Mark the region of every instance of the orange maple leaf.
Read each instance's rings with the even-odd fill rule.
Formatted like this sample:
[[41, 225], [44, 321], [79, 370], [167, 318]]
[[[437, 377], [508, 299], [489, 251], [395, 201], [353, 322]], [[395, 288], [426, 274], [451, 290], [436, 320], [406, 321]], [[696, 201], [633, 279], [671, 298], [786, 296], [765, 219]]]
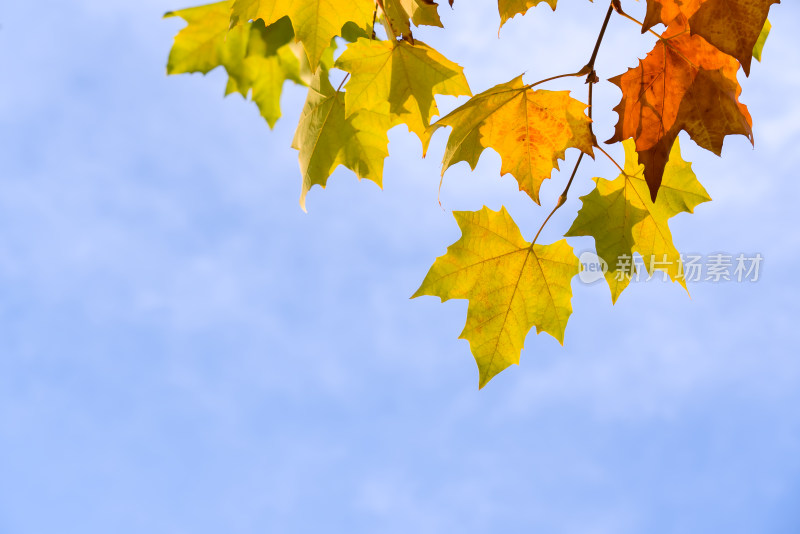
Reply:
[[681, 17], [685, 17], [688, 21], [691, 33], [702, 37], [721, 51], [734, 57], [740, 61], [745, 72], [749, 76], [753, 49], [768, 17], [769, 11], [772, 5], [780, 2], [780, 0], [648, 0], [647, 11], [642, 29], [643, 33], [657, 24], [662, 23], [668, 26]]
[[685, 130], [698, 145], [720, 156], [725, 135], [743, 134], [753, 142], [752, 120], [746, 107], [737, 100], [742, 90], [736, 78], [739, 62], [730, 56], [721, 52], [701, 37], [690, 33], [685, 17], [680, 16], [664, 33], [653, 49], [639, 65], [610, 80], [622, 90], [623, 96], [619, 105], [613, 109], [620, 115], [614, 135], [607, 143], [613, 143], [629, 138], [634, 139], [641, 163], [645, 166], [645, 178], [655, 201], [671, 148], [680, 131]]

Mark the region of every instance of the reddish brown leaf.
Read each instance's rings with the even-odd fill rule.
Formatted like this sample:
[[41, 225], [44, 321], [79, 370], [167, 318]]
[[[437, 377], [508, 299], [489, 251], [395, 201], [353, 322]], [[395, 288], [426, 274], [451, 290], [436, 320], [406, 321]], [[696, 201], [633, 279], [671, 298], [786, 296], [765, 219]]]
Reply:
[[734, 57], [740, 61], [746, 74], [749, 75], [753, 49], [765, 24], [771, 6], [781, 0], [648, 0], [647, 11], [643, 26], [643, 33], [660, 22], [668, 26], [683, 16], [688, 20], [691, 33], [702, 37], [721, 51]]
[[701, 36], [720, 50], [738, 59], [741, 63], [745, 73], [749, 76], [753, 50], [767, 19], [771, 6], [780, 0], [706, 0], [689, 19], [689, 23], [692, 33]]
[[679, 17], [665, 32], [645, 59], [624, 74], [611, 79], [623, 91], [623, 98], [616, 108], [619, 118], [614, 136], [607, 142], [612, 143], [633, 137], [641, 161], [645, 167], [645, 176], [654, 200], [661, 183], [664, 168], [672, 146], [680, 131], [685, 130], [698, 145], [720, 155], [725, 135], [743, 134], [752, 141], [752, 122], [746, 107], [737, 101], [741, 90], [736, 77], [739, 65], [735, 59], [721, 52], [699, 36], [690, 34], [684, 17]]

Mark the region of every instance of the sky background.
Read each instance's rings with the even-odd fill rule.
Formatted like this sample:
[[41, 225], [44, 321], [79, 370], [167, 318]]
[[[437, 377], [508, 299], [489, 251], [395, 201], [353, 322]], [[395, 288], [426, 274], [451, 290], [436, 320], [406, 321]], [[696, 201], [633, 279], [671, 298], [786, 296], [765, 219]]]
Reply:
[[[529, 335], [521, 366], [509, 368], [479, 392], [477, 370], [466, 342], [457, 339], [465, 321], [466, 301], [409, 300], [431, 264], [460, 234], [450, 211], [506, 206], [530, 240], [546, 213], [518, 190], [512, 177], [499, 178], [500, 157], [487, 150], [474, 174], [463, 164], [448, 171], [438, 206], [439, 163], [447, 135], [439, 132], [425, 161], [418, 140], [402, 128], [393, 129], [383, 191], [342, 169], [308, 196], [308, 215], [298, 207], [300, 183], [296, 152], [288, 147], [306, 92], [287, 85], [283, 120], [270, 132], [254, 105], [236, 96], [223, 100], [225, 74], [166, 77], [166, 56], [182, 21], [159, 19], [165, 11], [187, 6], [166, 1], [43, 0], [33, 14], [25, 1], [0, 5], [0, 434], [0, 533], [283, 533], [353, 532], [731, 533], [787, 534], [800, 532], [800, 359], [797, 348], [800, 240], [794, 217], [800, 190], [800, 31], [800, 6], [790, 0], [772, 10], [773, 33], [741, 96], [754, 117], [755, 151], [743, 137], [727, 139], [722, 160], [684, 140], [683, 151], [714, 200], [671, 222], [678, 250], [689, 253], [761, 253], [765, 258], [759, 283], [695, 283], [691, 299], [675, 284], [653, 282], [631, 286], [612, 308], [607, 286], [573, 283], [573, 310], [563, 349], [548, 335]], [[605, 13], [606, 3], [563, 0], [556, 16], [544, 5], [508, 23], [499, 34], [495, 3], [456, 1], [455, 10], [440, 8], [448, 32], [432, 29], [415, 34], [463, 66], [475, 93], [525, 72], [529, 82], [584, 66]], [[653, 45], [630, 21], [614, 17], [596, 67], [604, 80], [634, 65]], [[601, 158], [582, 166], [569, 200], [545, 230], [540, 242], [552, 242], [565, 232], [594, 176], [617, 177], [613, 166]], [[600, 139], [611, 137], [619, 91], [605, 80], [596, 90], [596, 131]], [[553, 204], [567, 177], [558, 173], [541, 189], [545, 207]], [[571, 88], [584, 100], [582, 83], [558, 81], [548, 88]], [[569, 239], [578, 252], [593, 248], [591, 238]], [[626, 9], [641, 18], [643, 4], [627, 1]], [[452, 110], [457, 100], [443, 98], [440, 107]]]

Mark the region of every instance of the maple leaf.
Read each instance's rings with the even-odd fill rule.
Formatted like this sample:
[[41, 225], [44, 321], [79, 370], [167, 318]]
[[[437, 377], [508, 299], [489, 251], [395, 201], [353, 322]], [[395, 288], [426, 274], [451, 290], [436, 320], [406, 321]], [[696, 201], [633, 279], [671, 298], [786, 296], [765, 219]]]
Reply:
[[534, 90], [524, 84], [520, 76], [508, 82], [501, 84], [475, 96], [463, 105], [439, 120], [428, 129], [423, 140], [425, 151], [433, 134], [438, 128], [449, 126], [453, 128], [448, 140], [444, 158], [442, 174], [455, 163], [466, 161], [474, 171], [484, 149], [493, 148], [502, 158], [501, 175], [510, 174], [517, 180], [520, 190], [525, 191], [538, 205], [540, 185], [558, 166], [558, 159], [564, 159], [566, 148], [576, 148], [593, 157], [593, 138], [589, 119], [584, 112], [586, 105], [570, 97], [568, 91]]
[[739, 60], [745, 73], [749, 75], [753, 51], [760, 36], [767, 19], [769, 11], [772, 5], [780, 0], [706, 0], [690, 18], [689, 23], [692, 33], [699, 35], [723, 52], [731, 55]]
[[234, 27], [249, 20], [262, 19], [268, 25], [278, 20], [284, 16], [288, 16], [292, 22], [297, 40], [302, 43], [312, 70], [316, 69], [323, 54], [334, 37], [341, 34], [343, 26], [349, 22], [353, 22], [361, 28], [369, 28], [372, 23], [375, 3], [371, 0], [234, 0], [230, 13], [230, 26]]
[[267, 27], [260, 19], [252, 23], [247, 52], [240, 68], [230, 74], [226, 95], [236, 92], [246, 98], [252, 91], [252, 99], [258, 106], [262, 116], [272, 129], [281, 115], [280, 100], [284, 83], [289, 80], [301, 85], [308, 85], [301, 75], [301, 62], [296, 51], [291, 45], [294, 35], [289, 19], [285, 17]]
[[631, 263], [634, 252], [640, 254], [647, 271], [651, 276], [657, 271], [663, 271], [671, 279], [686, 288], [683, 272], [681, 255], [674, 246], [668, 223], [669, 219], [682, 212], [693, 213], [696, 206], [711, 199], [692, 171], [691, 164], [682, 159], [678, 141], [673, 145], [658, 198], [653, 202], [643, 175], [644, 166], [639, 163], [634, 143], [629, 140], [623, 142], [626, 157], [623, 174], [612, 181], [596, 177], [596, 189], [581, 198], [583, 205], [565, 237], [590, 236], [595, 239], [597, 254], [609, 265], [605, 277], [611, 290], [612, 302], [616, 303], [619, 296], [630, 282], [630, 263], [620, 263], [625, 259]]
[[303, 180], [300, 201], [301, 206], [305, 211], [305, 200], [307, 192], [315, 184], [325, 187], [328, 178], [340, 164], [354, 171], [359, 179], [366, 178], [381, 186], [384, 160], [388, 155], [388, 137], [386, 133], [390, 126], [389, 117], [375, 112], [361, 111], [346, 118], [342, 91], [334, 90], [321, 68], [312, 79], [307, 98], [292, 145], [299, 153], [299, 160]]
[[671, 148], [681, 130], [685, 130], [698, 145], [720, 156], [725, 135], [742, 134], [753, 142], [752, 123], [747, 107], [737, 101], [742, 90], [736, 78], [739, 64], [735, 59], [721, 52], [698, 35], [690, 35], [684, 21], [680, 20], [668, 28], [645, 59], [640, 61], [639, 66], [609, 80], [623, 91], [622, 101], [613, 109], [620, 115], [614, 134], [608, 143], [634, 138], [641, 163], [645, 166], [644, 174], [650, 188], [652, 200], [656, 197]]
[[459, 338], [468, 340], [479, 369], [479, 388], [485, 386], [493, 377], [512, 364], [518, 364], [527, 334], [535, 325], [537, 333], [546, 332], [563, 344], [566, 325], [571, 312], [571, 280], [578, 272], [580, 264], [565, 239], [549, 245], [532, 245], [523, 238], [517, 226], [503, 207], [498, 213], [485, 207], [477, 212], [453, 212], [462, 233], [461, 238], [447, 249], [447, 253], [436, 260], [413, 298], [425, 295], [440, 297], [443, 302], [450, 299], [469, 299], [466, 325]]
[[193, 73], [197, 72], [205, 74], [218, 67], [223, 65], [233, 71], [239, 68], [246, 53], [249, 36], [249, 28], [241, 27], [229, 32], [227, 20], [231, 2], [225, 1], [166, 13], [163, 18], [180, 17], [189, 24], [175, 36], [173, 47], [170, 52], [167, 67], [167, 74]]
[[412, 23], [417, 26], [424, 25], [442, 27], [441, 21], [438, 14], [438, 4], [432, 0], [383, 0], [383, 11], [388, 21], [390, 28], [390, 34], [395, 37], [402, 36], [413, 42], [415, 41], [411, 37], [411, 27]]
[[281, 18], [290, 14], [290, 7], [293, 0], [233, 0], [229, 11], [230, 27], [233, 28], [239, 24], [242, 24], [252, 20], [261, 19], [267, 26], [275, 22]]
[[[271, 128], [281, 115], [280, 102], [283, 86], [286, 81], [292, 81], [300, 85], [307, 85], [311, 78], [308, 63], [303, 52], [294, 42], [294, 32], [290, 21], [286, 16], [267, 26], [260, 20], [228, 30], [228, 19], [231, 2], [227, 1], [169, 13], [166, 17], [179, 16], [189, 23], [176, 37], [168, 62], [168, 74], [195, 72], [207, 73], [217, 67], [224, 67], [229, 77], [225, 94], [239, 93], [246, 98], [250, 95]], [[322, 67], [328, 69], [332, 64], [335, 44], [326, 50], [321, 61]]]
[[438, 13], [438, 4], [432, 0], [389, 0], [390, 2], [397, 1], [404, 6], [405, 11], [411, 15], [411, 20], [416, 26], [420, 26], [424, 25], [438, 27], [443, 27]]
[[646, 31], [658, 23], [669, 25], [682, 18], [687, 20], [692, 35], [699, 35], [721, 51], [734, 57], [739, 60], [746, 74], [749, 75], [753, 51], [762, 32], [772, 5], [780, 2], [780, 0], [648, 0], [647, 11], [642, 31]]
[[524, 14], [531, 8], [542, 2], [546, 2], [550, 6], [552, 10], [556, 10], [557, 0], [498, 0], [498, 8], [501, 20], [501, 27], [510, 19], [519, 14]]
[[439, 114], [433, 95], [472, 95], [461, 67], [420, 41], [412, 45], [403, 41], [383, 41], [360, 39], [354, 43], [350, 44], [336, 62], [336, 67], [350, 73], [351, 77], [346, 86], [345, 101], [346, 116], [365, 110], [390, 115], [393, 124], [404, 123], [422, 139], [432, 117]]

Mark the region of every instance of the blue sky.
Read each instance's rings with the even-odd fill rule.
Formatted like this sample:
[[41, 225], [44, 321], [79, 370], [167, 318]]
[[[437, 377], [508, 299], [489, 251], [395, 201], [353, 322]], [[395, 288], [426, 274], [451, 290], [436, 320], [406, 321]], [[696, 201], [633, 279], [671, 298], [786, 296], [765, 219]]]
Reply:
[[[449, 211], [506, 206], [529, 238], [545, 214], [517, 189], [512, 177], [499, 178], [500, 157], [487, 151], [474, 174], [461, 164], [447, 173], [438, 207], [438, 164], [446, 135], [438, 135], [425, 161], [418, 141], [401, 128], [393, 129], [383, 191], [339, 169], [325, 191], [314, 188], [302, 213], [296, 152], [288, 148], [305, 92], [287, 87], [282, 121], [270, 132], [252, 104], [223, 97], [224, 75], [165, 77], [166, 56], [181, 21], [159, 19], [165, 11], [186, 6], [162, 0], [43, 2], [33, 15], [26, 2], [7, 3], [0, 8], [0, 359], [0, 533], [300, 533], [304, 532], [793, 533], [800, 531], [800, 367], [797, 346], [800, 239], [793, 216], [800, 193], [800, 91], [798, 5], [788, 1], [772, 10], [773, 33], [741, 96], [754, 117], [756, 150], [743, 138], [728, 138], [722, 160], [684, 141], [684, 153], [715, 201], [671, 223], [677, 246], [684, 252], [760, 253], [766, 258], [758, 284], [695, 284], [690, 298], [674, 283], [635, 284], [612, 308], [607, 287], [573, 282], [574, 308], [563, 349], [549, 336], [529, 335], [521, 366], [510, 368], [478, 392], [477, 372], [466, 342], [457, 340], [465, 319], [466, 301], [409, 300], [433, 260], [460, 234]], [[584, 65], [606, 5], [563, 0], [556, 16], [543, 6], [506, 24], [498, 42], [495, 5], [457, 1], [455, 10], [441, 9], [449, 32], [430, 30], [417, 34], [463, 66], [476, 93], [526, 71], [529, 82]], [[651, 45], [630, 22], [614, 18], [597, 66], [604, 80], [635, 64]], [[579, 174], [570, 199], [542, 236], [543, 243], [563, 235], [595, 176], [616, 177], [612, 165], [598, 158]], [[611, 136], [619, 92], [605, 81], [597, 89], [597, 137]], [[551, 204], [567, 177], [557, 173], [541, 192]], [[591, 240], [570, 239], [577, 251], [592, 248]], [[628, 1], [630, 11], [640, 15], [643, 6]], [[457, 102], [441, 99], [445, 111]]]

